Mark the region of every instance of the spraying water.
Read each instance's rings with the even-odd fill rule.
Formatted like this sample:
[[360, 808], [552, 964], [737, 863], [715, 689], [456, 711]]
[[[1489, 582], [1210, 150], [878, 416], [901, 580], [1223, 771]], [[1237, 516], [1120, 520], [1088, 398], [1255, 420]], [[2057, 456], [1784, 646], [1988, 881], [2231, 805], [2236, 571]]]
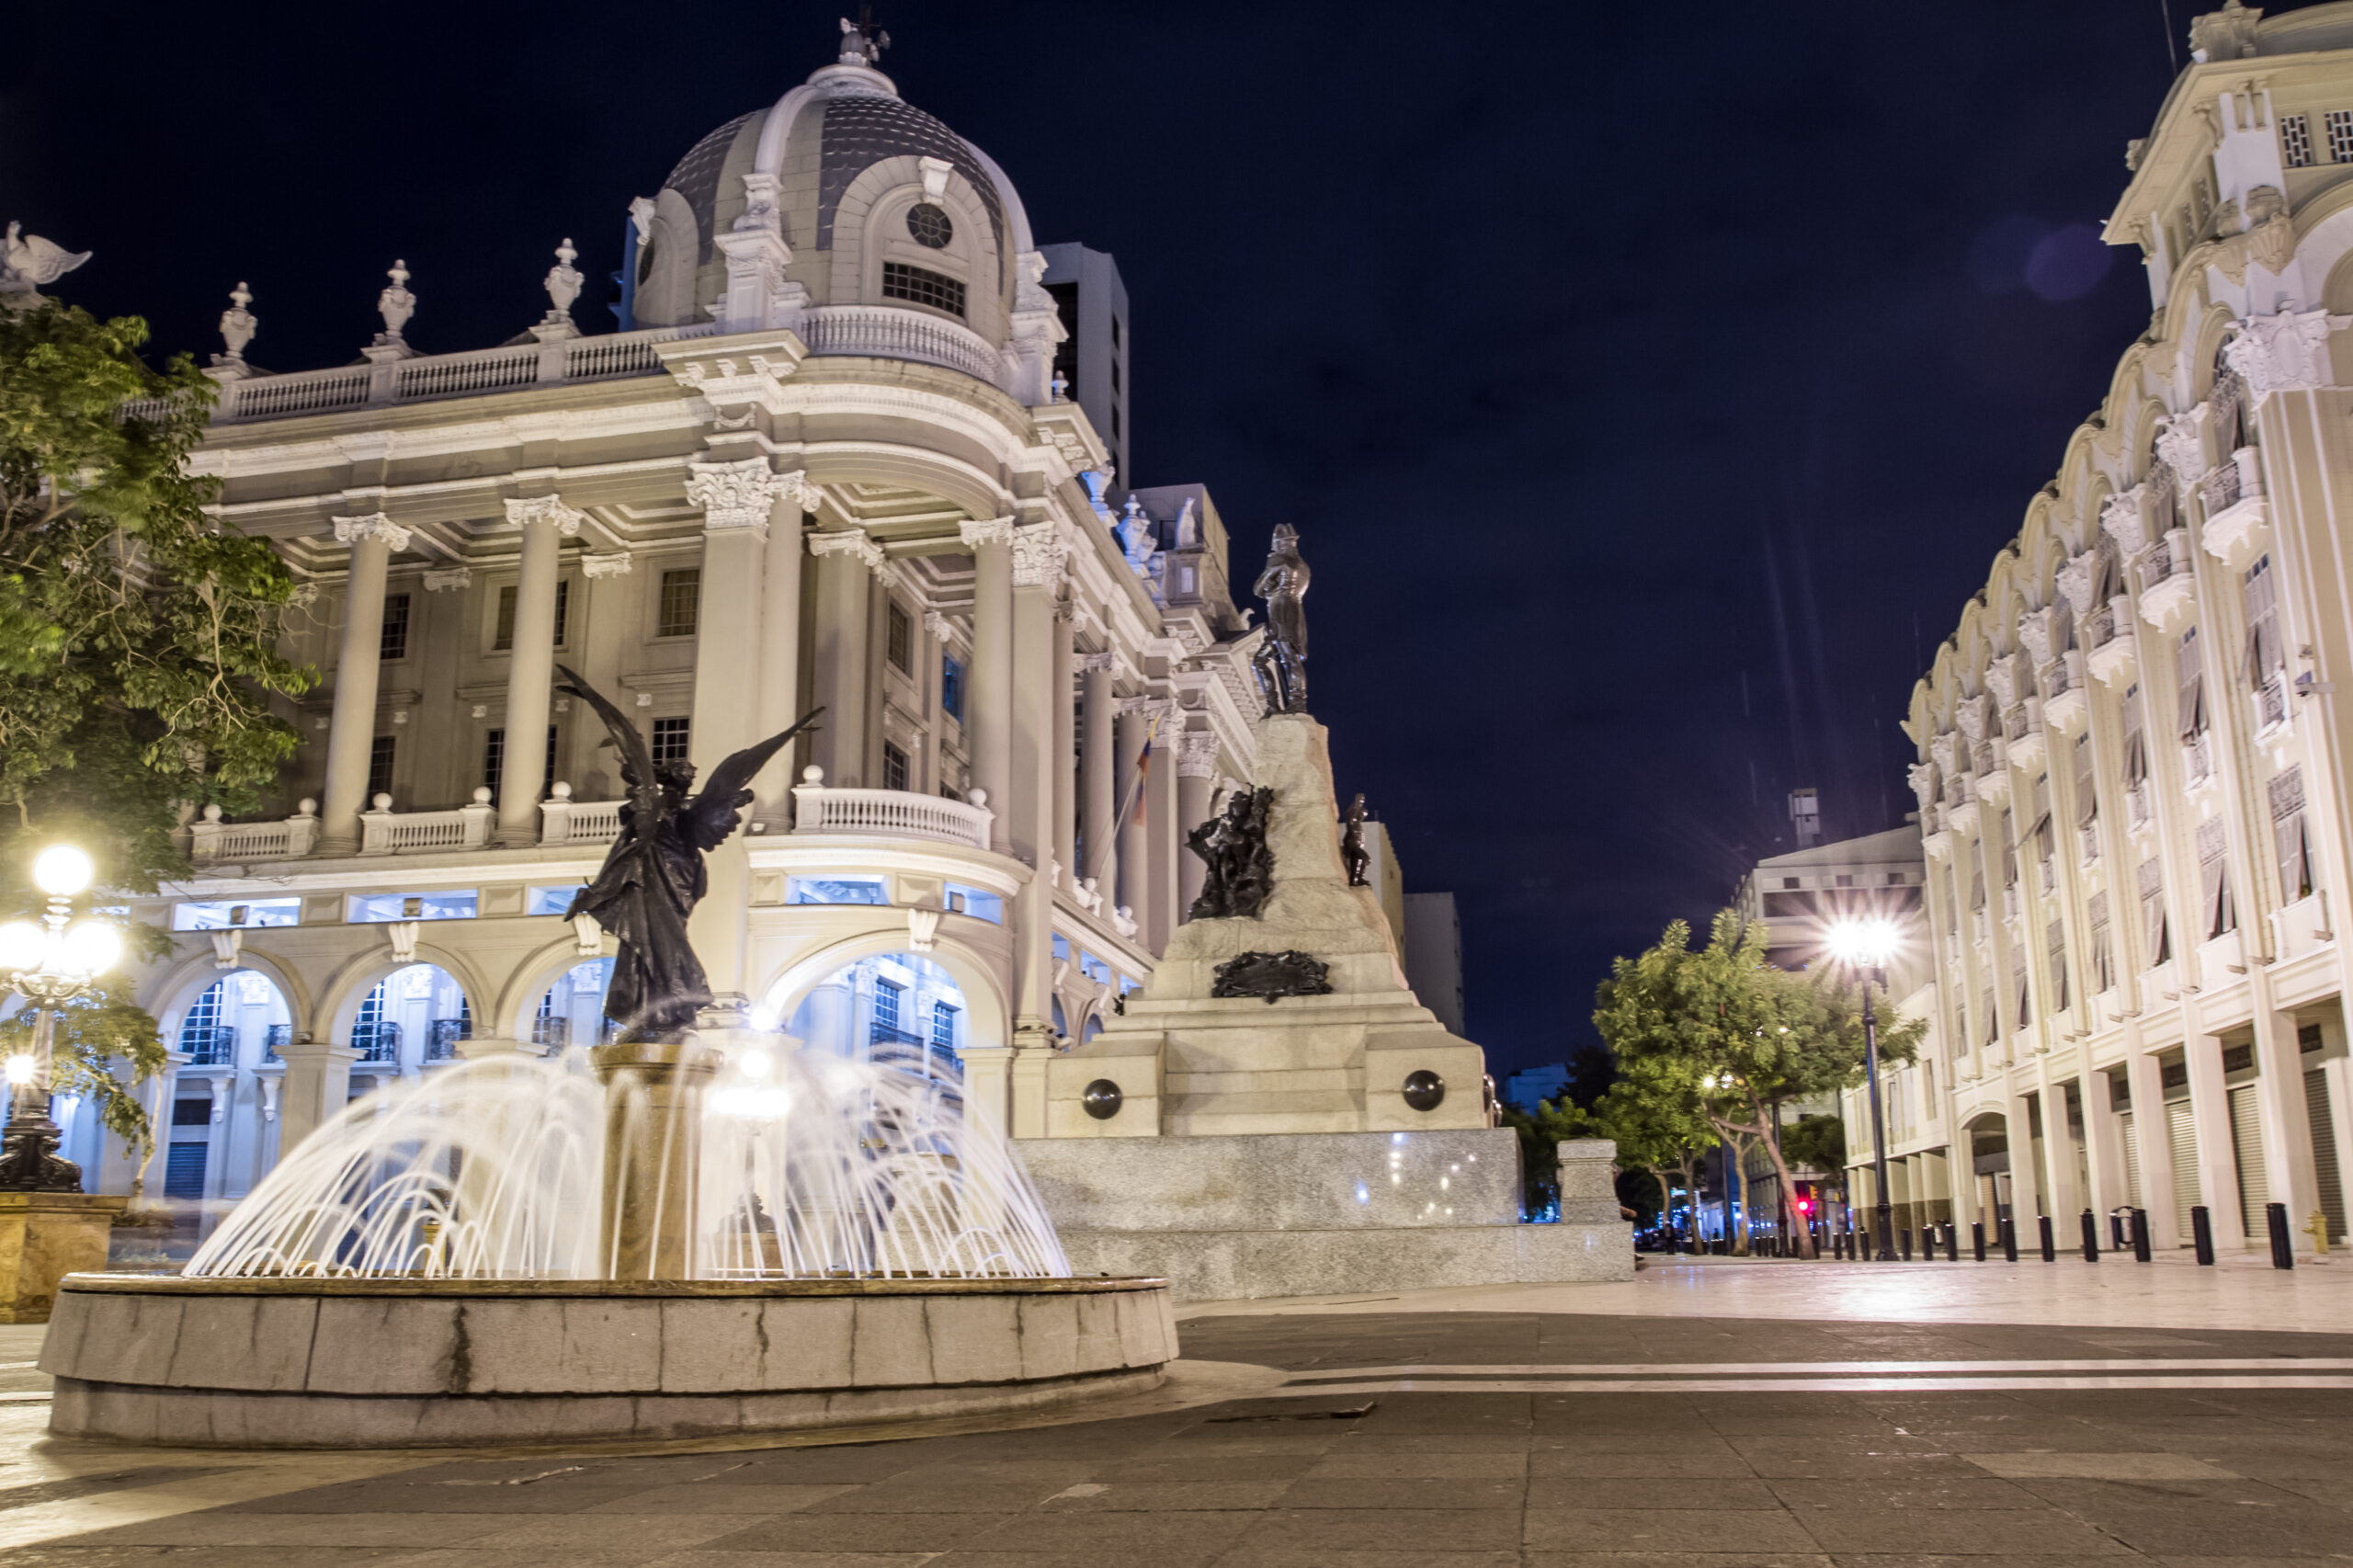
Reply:
[[[614, 1278], [600, 1223], [608, 1162], [631, 1158], [635, 1142], [676, 1133], [626, 1093], [614, 1108], [580, 1051], [550, 1060], [517, 1057], [472, 1062], [376, 1092], [347, 1108], [282, 1161], [199, 1250], [185, 1272], [195, 1277], [297, 1275], [502, 1278]], [[1005, 1141], [967, 1122], [957, 1084], [926, 1072], [921, 1058], [861, 1062], [795, 1048], [787, 1036], [726, 1037], [728, 1062], [701, 1100], [691, 1217], [696, 1278], [864, 1277], [1068, 1277], [1070, 1268], [1035, 1188]]]

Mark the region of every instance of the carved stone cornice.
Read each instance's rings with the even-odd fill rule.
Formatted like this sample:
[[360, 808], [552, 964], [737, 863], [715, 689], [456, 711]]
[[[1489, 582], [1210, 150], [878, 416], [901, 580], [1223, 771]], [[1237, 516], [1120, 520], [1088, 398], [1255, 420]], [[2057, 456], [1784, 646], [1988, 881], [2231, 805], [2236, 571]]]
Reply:
[[471, 585], [472, 574], [470, 567], [457, 567], [428, 569], [423, 574], [423, 585], [429, 594], [449, 590], [463, 590]]
[[2089, 613], [2091, 607], [2097, 560], [2095, 551], [2086, 551], [2063, 562], [2056, 573], [2056, 584], [2078, 620]]
[[584, 575], [590, 579], [599, 579], [627, 574], [633, 571], [633, 555], [625, 551], [584, 556], [579, 563]]
[[1113, 653], [1106, 651], [1081, 654], [1074, 659], [1075, 667], [1083, 673], [1111, 673], [1117, 662]]
[[1047, 521], [1013, 528], [1012, 533], [1013, 553], [1013, 581], [1016, 587], [1050, 587], [1059, 582], [1067, 558], [1067, 549], [1054, 522]]
[[385, 514], [379, 512], [358, 517], [335, 517], [331, 518], [335, 539], [339, 544], [353, 545], [364, 539], [379, 539], [384, 541], [390, 552], [397, 552], [406, 548], [413, 530], [396, 524]]
[[1177, 767], [1181, 778], [1211, 778], [1216, 776], [1220, 744], [1218, 736], [1211, 731], [1187, 731], [1180, 739]]
[[535, 522], [549, 522], [560, 537], [575, 537], [585, 518], [585, 514], [564, 505], [554, 495], [506, 499], [504, 522], [496, 527], [519, 530]]
[[1117, 710], [1120, 717], [1138, 717], [1165, 723], [1179, 712], [1177, 701], [1170, 697], [1141, 696], [1120, 700]]
[[969, 548], [974, 549], [992, 544], [1012, 545], [1015, 540], [1015, 521], [1010, 516], [986, 519], [965, 519], [959, 523], [960, 539]]
[[945, 645], [951, 640], [954, 629], [943, 613], [936, 608], [925, 610], [923, 621], [926, 630], [940, 642]]

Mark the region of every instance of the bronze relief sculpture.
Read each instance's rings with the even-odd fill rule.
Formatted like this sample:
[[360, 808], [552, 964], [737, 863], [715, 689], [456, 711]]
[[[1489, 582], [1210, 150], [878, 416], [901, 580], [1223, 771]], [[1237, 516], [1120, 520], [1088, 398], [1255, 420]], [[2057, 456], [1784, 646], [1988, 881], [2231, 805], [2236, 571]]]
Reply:
[[755, 799], [748, 781], [795, 735], [810, 729], [822, 709], [811, 712], [787, 730], [721, 761], [699, 793], [688, 794], [697, 772], [688, 763], [655, 763], [635, 722], [566, 665], [558, 688], [581, 698], [597, 710], [620, 754], [627, 800], [620, 809], [620, 830], [596, 878], [578, 892], [563, 918], [588, 915], [618, 938], [620, 947], [604, 1008], [619, 1041], [675, 1041], [694, 1025], [699, 1011], [712, 1001], [706, 975], [688, 941], [687, 918], [709, 888], [703, 857], [738, 830], [741, 810]]
[[1273, 858], [1267, 841], [1267, 819], [1273, 798], [1272, 789], [1235, 790], [1228, 798], [1223, 810], [1195, 827], [1187, 836], [1188, 846], [1208, 867], [1203, 888], [1189, 910], [1188, 918], [1258, 917], [1272, 891]]

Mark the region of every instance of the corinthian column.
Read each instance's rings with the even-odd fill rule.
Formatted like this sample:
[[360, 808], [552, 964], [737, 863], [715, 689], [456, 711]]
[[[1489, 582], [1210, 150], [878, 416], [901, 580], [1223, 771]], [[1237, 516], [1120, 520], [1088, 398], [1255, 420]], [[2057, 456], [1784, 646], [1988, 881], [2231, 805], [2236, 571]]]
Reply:
[[[689, 758], [705, 776], [727, 756], [765, 736], [756, 731], [762, 710], [765, 586], [771, 513], [788, 490], [797, 505], [801, 476], [775, 474], [765, 457], [729, 462], [690, 463], [687, 497], [704, 511], [704, 542], [697, 631], [695, 690], [689, 727]], [[710, 891], [689, 917], [689, 937], [707, 971], [717, 1015], [732, 1015], [747, 1006], [745, 955], [749, 892], [748, 852], [745, 835], [736, 834], [706, 858]]]
[[1010, 777], [1013, 684], [1013, 526], [1010, 517], [962, 523], [961, 532], [974, 559], [973, 659], [966, 737], [974, 778], [997, 813], [993, 835], [995, 847], [1006, 848], [1006, 808]]
[[506, 501], [506, 526], [521, 531], [518, 585], [512, 631], [505, 718], [505, 739], [498, 802], [498, 843], [508, 847], [536, 845], [540, 836], [540, 793], [546, 766], [545, 737], [549, 724], [561, 539], [577, 534], [585, 516], [551, 495]]
[[380, 512], [363, 517], [333, 518], [335, 538], [350, 548], [343, 636], [337, 661], [329, 738], [320, 853], [332, 855], [354, 853], [359, 842], [358, 813], [365, 808], [378, 694], [385, 585], [390, 554], [406, 547], [411, 533]]
[[825, 783], [835, 788], [867, 787], [866, 763], [875, 699], [870, 680], [872, 579], [891, 580], [894, 570], [881, 549], [860, 528], [809, 534], [808, 551], [819, 558], [815, 639], [817, 702], [826, 708], [812, 752], [825, 773]]
[[1063, 602], [1056, 604], [1051, 636], [1051, 688], [1052, 733], [1049, 767], [1051, 779], [1052, 840], [1054, 859], [1066, 881], [1074, 888], [1081, 874], [1076, 858], [1075, 755], [1075, 717], [1074, 700], [1074, 652], [1071, 606]]

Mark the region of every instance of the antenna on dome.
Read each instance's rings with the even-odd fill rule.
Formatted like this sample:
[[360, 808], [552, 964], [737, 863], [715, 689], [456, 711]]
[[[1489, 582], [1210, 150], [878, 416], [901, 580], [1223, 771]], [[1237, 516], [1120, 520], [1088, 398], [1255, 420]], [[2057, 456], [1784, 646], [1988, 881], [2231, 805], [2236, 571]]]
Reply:
[[844, 40], [839, 63], [877, 69], [881, 51], [891, 46], [890, 34], [875, 27], [871, 4], [860, 4], [858, 19], [855, 24], [847, 18], [839, 20]]

